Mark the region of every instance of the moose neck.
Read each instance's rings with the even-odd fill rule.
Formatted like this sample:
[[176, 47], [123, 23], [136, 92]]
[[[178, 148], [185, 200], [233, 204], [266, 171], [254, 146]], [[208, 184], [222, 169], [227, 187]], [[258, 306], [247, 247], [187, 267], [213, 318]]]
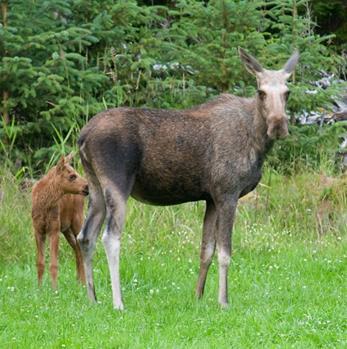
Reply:
[[268, 126], [266, 120], [267, 115], [266, 115], [260, 98], [257, 94], [253, 100], [253, 121], [254, 133], [253, 131], [254, 137], [254, 146], [258, 152], [258, 153], [263, 158], [272, 147], [274, 142], [274, 141], [270, 139], [267, 133]]

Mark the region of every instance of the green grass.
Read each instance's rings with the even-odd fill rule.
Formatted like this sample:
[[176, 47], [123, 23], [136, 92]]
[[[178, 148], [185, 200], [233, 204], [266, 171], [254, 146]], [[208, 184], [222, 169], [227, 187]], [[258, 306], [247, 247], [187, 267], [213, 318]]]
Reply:
[[217, 304], [217, 262], [212, 264], [208, 277], [205, 296], [200, 302], [194, 298], [194, 289], [198, 274], [199, 248], [204, 207], [202, 203], [160, 208], [156, 208], [129, 201], [126, 227], [122, 239], [121, 274], [125, 312], [113, 311], [110, 282], [105, 255], [101, 243], [97, 246], [94, 265], [96, 289], [99, 303], [94, 305], [87, 300], [86, 290], [76, 282], [74, 260], [66, 242], [61, 240], [58, 293], [51, 290], [49, 276], [45, 274], [43, 287], [38, 289], [36, 283], [35, 252], [31, 229], [29, 193], [19, 193], [13, 180], [6, 178], [0, 184], [5, 195], [0, 207], [0, 348], [343, 348], [347, 347], [346, 305], [347, 238], [345, 229], [337, 229], [318, 239], [315, 224], [316, 199], [320, 196], [319, 176], [311, 173], [288, 178], [267, 171], [257, 196], [239, 206], [233, 242], [233, 259], [229, 274], [230, 296], [230, 308], [222, 311]]

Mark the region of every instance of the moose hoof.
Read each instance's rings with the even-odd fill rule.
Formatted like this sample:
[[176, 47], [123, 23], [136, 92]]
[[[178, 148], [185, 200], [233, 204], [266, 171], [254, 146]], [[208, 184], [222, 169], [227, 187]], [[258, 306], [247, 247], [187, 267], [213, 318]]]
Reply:
[[226, 310], [228, 309], [230, 305], [228, 304], [230, 303], [224, 302], [220, 302], [220, 305], [221, 309]]
[[116, 310], [123, 311], [124, 310], [124, 306], [123, 303], [119, 303], [121, 304], [114, 304], [114, 309]]

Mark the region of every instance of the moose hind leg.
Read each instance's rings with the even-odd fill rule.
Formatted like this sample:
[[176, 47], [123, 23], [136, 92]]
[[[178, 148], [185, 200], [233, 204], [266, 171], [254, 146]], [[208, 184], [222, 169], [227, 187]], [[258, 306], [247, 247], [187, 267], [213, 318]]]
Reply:
[[203, 229], [203, 233], [201, 246], [200, 263], [200, 267], [199, 276], [196, 288], [196, 296], [200, 299], [203, 295], [207, 275], [215, 250], [216, 241], [215, 238], [216, 216], [216, 209], [214, 203], [211, 201], [206, 203], [206, 210], [204, 220]]
[[119, 266], [120, 254], [120, 244], [121, 232], [124, 224], [126, 207], [126, 199], [122, 193], [117, 187], [113, 186], [106, 189], [104, 194], [105, 198], [107, 215], [106, 220], [106, 227], [102, 239], [106, 253], [108, 262], [111, 279], [113, 300], [113, 305], [115, 309], [122, 310], [124, 309], [121, 293]]
[[85, 275], [86, 279], [87, 293], [90, 300], [96, 301], [96, 296], [93, 277], [92, 262], [92, 258], [96, 243], [96, 240], [101, 228], [105, 215], [105, 204], [102, 192], [100, 186], [95, 184], [91, 181], [89, 181], [89, 205], [87, 217], [83, 225], [82, 229], [77, 238], [82, 253]]

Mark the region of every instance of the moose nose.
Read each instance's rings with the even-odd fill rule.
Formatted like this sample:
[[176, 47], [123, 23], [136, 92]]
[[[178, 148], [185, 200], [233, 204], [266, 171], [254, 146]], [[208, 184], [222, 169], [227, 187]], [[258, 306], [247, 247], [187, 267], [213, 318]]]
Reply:
[[269, 124], [267, 133], [270, 138], [272, 139], [276, 139], [285, 138], [287, 135], [288, 137], [288, 124], [286, 119], [284, 119], [280, 121], [276, 121]]

